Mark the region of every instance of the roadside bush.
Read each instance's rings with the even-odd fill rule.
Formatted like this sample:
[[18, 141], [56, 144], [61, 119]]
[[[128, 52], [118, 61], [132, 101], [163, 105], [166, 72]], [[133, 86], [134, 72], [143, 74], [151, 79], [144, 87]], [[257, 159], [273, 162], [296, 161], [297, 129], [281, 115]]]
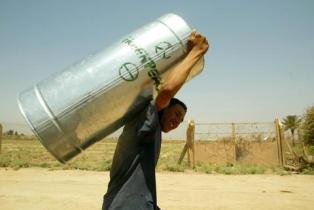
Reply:
[[304, 120], [302, 126], [303, 133], [303, 137], [305, 144], [307, 144], [314, 145], [314, 106], [310, 106], [306, 111], [304, 116]]

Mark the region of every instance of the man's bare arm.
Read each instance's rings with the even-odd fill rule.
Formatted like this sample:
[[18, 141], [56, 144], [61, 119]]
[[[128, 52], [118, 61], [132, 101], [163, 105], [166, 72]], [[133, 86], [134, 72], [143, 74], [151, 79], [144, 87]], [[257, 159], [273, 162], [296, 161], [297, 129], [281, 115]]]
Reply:
[[162, 85], [156, 99], [156, 103], [158, 111], [163, 109], [163, 108], [167, 107], [170, 101], [180, 89], [186, 80], [190, 73], [193, 67], [202, 56], [206, 53], [209, 46], [207, 41], [205, 37], [193, 31], [188, 42], [189, 53], [183, 61], [171, 72]]

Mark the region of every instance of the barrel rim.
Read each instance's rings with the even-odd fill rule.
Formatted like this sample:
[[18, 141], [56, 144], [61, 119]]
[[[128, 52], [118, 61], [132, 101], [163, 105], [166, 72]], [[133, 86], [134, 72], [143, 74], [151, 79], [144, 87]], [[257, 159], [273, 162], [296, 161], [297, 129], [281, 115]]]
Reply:
[[17, 99], [18, 106], [21, 113], [24, 118], [31, 129], [31, 130], [35, 135], [36, 137], [41, 143], [48, 151], [51, 155], [52, 155], [60, 162], [64, 164], [65, 162], [65, 161], [56, 155], [46, 144], [40, 136], [39, 134], [33, 125], [31, 121], [26, 114], [23, 108], [21, 101], [21, 95], [20, 93]]

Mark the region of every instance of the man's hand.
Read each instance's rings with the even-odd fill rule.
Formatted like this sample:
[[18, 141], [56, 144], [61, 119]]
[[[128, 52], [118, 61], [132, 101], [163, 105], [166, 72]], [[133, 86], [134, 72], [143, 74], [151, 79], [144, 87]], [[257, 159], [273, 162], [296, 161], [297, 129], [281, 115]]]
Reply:
[[195, 32], [192, 32], [189, 39], [187, 44], [188, 46], [189, 53], [196, 57], [200, 57], [204, 55], [207, 51], [209, 47], [208, 41], [207, 41], [206, 37], [194, 31]]
[[198, 61], [207, 51], [209, 46], [207, 41], [205, 37], [193, 31], [188, 41], [188, 47], [189, 53], [181, 63], [175, 67], [175, 68], [168, 76], [162, 85], [156, 99], [156, 103], [158, 111], [162, 110], [163, 108], [167, 107], [172, 97], [177, 93], [184, 83], [189, 75], [193, 67]]

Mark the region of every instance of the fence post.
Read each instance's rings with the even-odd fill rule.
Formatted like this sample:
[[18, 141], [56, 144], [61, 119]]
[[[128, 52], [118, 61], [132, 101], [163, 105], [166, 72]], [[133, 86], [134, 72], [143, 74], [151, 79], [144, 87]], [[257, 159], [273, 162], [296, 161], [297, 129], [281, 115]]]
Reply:
[[194, 148], [195, 144], [194, 146], [195, 140], [195, 124], [193, 120], [190, 122], [192, 129], [191, 127], [191, 132], [190, 147], [192, 154], [192, 167], [195, 168], [195, 146]]
[[231, 123], [232, 129], [232, 140], [234, 148], [234, 162], [238, 161], [237, 160], [237, 155], [236, 142], [236, 138], [235, 127], [235, 123]]
[[282, 141], [283, 139], [282, 130], [279, 119], [275, 119], [276, 136], [277, 142], [278, 158], [280, 166], [283, 166], [283, 158]]
[[0, 122], [0, 152], [1, 154], [2, 142], [2, 125]]
[[190, 159], [192, 154], [192, 166], [194, 169], [195, 165], [195, 153], [194, 142], [195, 128], [195, 124], [193, 120], [190, 120], [188, 124], [188, 126], [186, 132], [186, 144], [185, 144], [180, 156], [179, 161], [178, 159], [178, 164], [182, 164], [181, 163], [186, 153], [188, 153], [188, 163], [190, 167], [191, 160]]

